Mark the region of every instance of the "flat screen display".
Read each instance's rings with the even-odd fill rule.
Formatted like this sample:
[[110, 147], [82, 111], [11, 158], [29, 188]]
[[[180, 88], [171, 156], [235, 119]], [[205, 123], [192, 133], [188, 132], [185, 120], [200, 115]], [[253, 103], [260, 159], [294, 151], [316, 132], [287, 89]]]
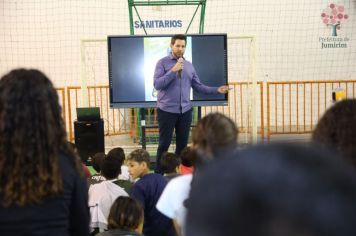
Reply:
[[[119, 108], [136, 107], [155, 107], [158, 93], [153, 87], [154, 73], [157, 61], [171, 53], [170, 42], [172, 35], [150, 35], [136, 36], [108, 36], [108, 52], [110, 99], [110, 106]], [[192, 63], [201, 82], [208, 86], [216, 87], [228, 84], [227, 65], [227, 34], [195, 34], [193, 35], [187, 35], [187, 40], [184, 58]], [[194, 92], [192, 88], [190, 96], [193, 106], [200, 106], [227, 105], [227, 94], [208, 95]]]

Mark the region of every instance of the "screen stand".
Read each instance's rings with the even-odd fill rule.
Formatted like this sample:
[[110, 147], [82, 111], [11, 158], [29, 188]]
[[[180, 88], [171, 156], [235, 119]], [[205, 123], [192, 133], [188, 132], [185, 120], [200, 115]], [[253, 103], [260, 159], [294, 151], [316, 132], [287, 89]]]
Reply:
[[146, 127], [145, 114], [145, 110], [144, 108], [140, 108], [140, 113], [141, 129], [141, 139], [142, 149], [145, 149], [146, 151], [146, 133], [145, 135]]
[[197, 116], [198, 122], [201, 118], [201, 106], [198, 106], [197, 109], [198, 109], [197, 113], [199, 114], [197, 114], [198, 118]]

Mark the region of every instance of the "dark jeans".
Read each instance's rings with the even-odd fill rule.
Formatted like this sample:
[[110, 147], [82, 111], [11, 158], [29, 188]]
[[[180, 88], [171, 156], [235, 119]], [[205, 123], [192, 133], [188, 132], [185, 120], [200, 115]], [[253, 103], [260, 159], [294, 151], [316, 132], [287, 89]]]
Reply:
[[156, 173], [162, 173], [160, 166], [160, 161], [162, 153], [167, 151], [171, 143], [173, 135], [173, 131], [175, 128], [176, 138], [176, 148], [175, 152], [178, 156], [182, 150], [187, 146], [189, 135], [190, 127], [192, 119], [192, 109], [184, 113], [173, 113], [162, 111], [164, 110], [157, 109], [157, 116], [159, 127], [159, 145], [157, 151]]

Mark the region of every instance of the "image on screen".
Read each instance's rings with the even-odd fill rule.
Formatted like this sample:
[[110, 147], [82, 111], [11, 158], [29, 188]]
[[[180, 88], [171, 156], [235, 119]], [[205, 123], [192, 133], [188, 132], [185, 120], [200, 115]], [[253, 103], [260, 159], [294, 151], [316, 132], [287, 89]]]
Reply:
[[[145, 93], [145, 101], [157, 101], [157, 92], [153, 86], [153, 82], [154, 72], [157, 61], [171, 53], [170, 42], [170, 37], [145, 37], [144, 40], [144, 71]], [[187, 40], [187, 44], [184, 56], [185, 59], [192, 62], [191, 39], [188, 35]], [[193, 99], [193, 94], [191, 90], [191, 99]]]
[[[153, 36], [108, 36], [108, 42], [110, 101], [110, 107], [154, 107], [156, 103], [158, 91], [153, 88], [153, 77], [156, 64], [160, 59], [171, 53], [170, 42], [172, 35], [155, 35]], [[207, 35], [187, 35], [187, 40], [184, 58], [193, 64], [201, 82], [208, 86], [217, 87], [228, 83], [227, 76], [227, 49], [226, 34]], [[208, 95], [197, 93], [191, 89], [191, 93], [190, 97], [194, 106], [215, 105], [227, 105], [227, 95], [222, 94], [212, 95]]]

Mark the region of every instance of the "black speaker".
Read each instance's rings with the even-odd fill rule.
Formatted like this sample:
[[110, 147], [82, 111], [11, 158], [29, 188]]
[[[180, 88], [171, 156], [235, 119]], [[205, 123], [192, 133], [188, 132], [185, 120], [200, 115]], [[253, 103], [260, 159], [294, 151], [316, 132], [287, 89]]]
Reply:
[[75, 144], [77, 148], [83, 163], [87, 163], [89, 157], [91, 157], [95, 154], [99, 152], [104, 152], [105, 147], [104, 144], [104, 123], [102, 119], [95, 121], [75, 121], [74, 124]]

